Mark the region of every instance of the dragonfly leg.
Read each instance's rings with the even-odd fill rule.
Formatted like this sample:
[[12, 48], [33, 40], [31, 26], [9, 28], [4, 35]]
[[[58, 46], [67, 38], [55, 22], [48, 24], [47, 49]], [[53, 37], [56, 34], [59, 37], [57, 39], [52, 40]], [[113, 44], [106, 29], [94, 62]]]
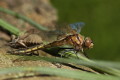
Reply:
[[27, 47], [21, 39], [18, 43], [24, 47], [27, 48]]
[[[59, 53], [62, 59], [63, 55], [64, 57], [68, 57], [72, 55], [74, 53], [75, 53], [76, 50], [71, 48], [72, 49], [66, 49], [68, 48], [61, 50]], [[71, 52], [72, 51], [74, 52]], [[72, 53], [72, 54], [71, 55], [71, 53]]]

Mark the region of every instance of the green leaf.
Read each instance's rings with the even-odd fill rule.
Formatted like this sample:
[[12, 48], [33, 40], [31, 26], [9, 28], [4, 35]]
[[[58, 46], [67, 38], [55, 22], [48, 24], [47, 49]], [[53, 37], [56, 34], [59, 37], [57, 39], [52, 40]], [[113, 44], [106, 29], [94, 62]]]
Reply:
[[43, 60], [53, 62], [63, 63], [67, 64], [71, 64], [75, 65], [73, 64], [79, 65], [83, 65], [91, 67], [99, 70], [106, 73], [118, 76], [120, 76], [120, 63], [108, 62], [108, 63], [104, 61], [105, 62], [99, 61], [91, 60], [91, 63], [90, 61], [86, 61], [78, 59], [74, 59], [70, 58], [71, 59], [59, 58], [54, 58], [42, 57], [38, 56], [40, 57], [36, 56], [23, 56], [25, 57], [21, 57], [20, 60], [22, 59], [23, 60]]
[[82, 71], [78, 71], [65, 69], [54, 68], [42, 67], [14, 67], [10, 68], [2, 69], [0, 71], [0, 75], [3, 75], [11, 73], [17, 74], [15, 73], [29, 72], [37, 72], [41, 74], [44, 74], [51, 75], [64, 77], [76, 79], [87, 80], [119, 80], [120, 78], [120, 77], [112, 76], [108, 75], [96, 74], [91, 73]]
[[9, 32], [13, 34], [18, 35], [21, 33], [22, 33], [19, 29], [13, 26], [1, 19], [0, 20], [0, 27], [4, 28], [4, 29], [9, 31]]

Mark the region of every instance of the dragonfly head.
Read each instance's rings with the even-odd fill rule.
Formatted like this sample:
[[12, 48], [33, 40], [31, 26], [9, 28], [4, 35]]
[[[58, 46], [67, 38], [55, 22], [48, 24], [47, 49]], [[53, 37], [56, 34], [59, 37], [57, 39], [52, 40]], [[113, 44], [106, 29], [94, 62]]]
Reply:
[[92, 40], [90, 39], [92, 38], [86, 37], [84, 43], [84, 47], [89, 49], [94, 47], [92, 46], [94, 45]]

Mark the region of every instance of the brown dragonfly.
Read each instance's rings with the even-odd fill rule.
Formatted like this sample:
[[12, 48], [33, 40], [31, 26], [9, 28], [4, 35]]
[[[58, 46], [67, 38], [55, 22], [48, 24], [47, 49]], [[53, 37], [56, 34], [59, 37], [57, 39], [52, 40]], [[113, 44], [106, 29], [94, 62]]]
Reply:
[[[65, 29], [67, 29], [68, 32], [69, 30], [69, 34], [65, 35], [63, 36], [65, 37], [59, 38], [59, 39], [47, 44], [41, 44], [37, 46], [30, 48], [29, 48], [22, 50], [18, 50], [12, 51], [9, 53], [16, 54], [29, 53], [34, 51], [41, 50], [49, 48], [61, 46], [66, 45], [72, 47], [75, 51], [79, 51], [83, 52], [85, 48], [86, 50], [88, 47], [88, 49], [93, 47], [93, 43], [90, 37], [86, 37], [86, 38], [80, 34], [78, 33], [81, 31], [82, 25], [85, 23], [75, 23], [73, 24], [67, 25]], [[58, 32], [56, 31], [58, 30], [54, 31], [54, 32]]]

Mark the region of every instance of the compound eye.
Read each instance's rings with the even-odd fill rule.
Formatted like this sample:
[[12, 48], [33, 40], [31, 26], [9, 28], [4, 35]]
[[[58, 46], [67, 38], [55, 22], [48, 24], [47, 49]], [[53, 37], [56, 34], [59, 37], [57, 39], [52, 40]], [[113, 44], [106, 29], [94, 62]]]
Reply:
[[87, 37], [85, 40], [85, 46], [88, 48], [92, 48], [93, 47], [93, 43], [91, 39]]
[[92, 43], [88, 40], [86, 40], [85, 43], [86, 46], [88, 46]]

